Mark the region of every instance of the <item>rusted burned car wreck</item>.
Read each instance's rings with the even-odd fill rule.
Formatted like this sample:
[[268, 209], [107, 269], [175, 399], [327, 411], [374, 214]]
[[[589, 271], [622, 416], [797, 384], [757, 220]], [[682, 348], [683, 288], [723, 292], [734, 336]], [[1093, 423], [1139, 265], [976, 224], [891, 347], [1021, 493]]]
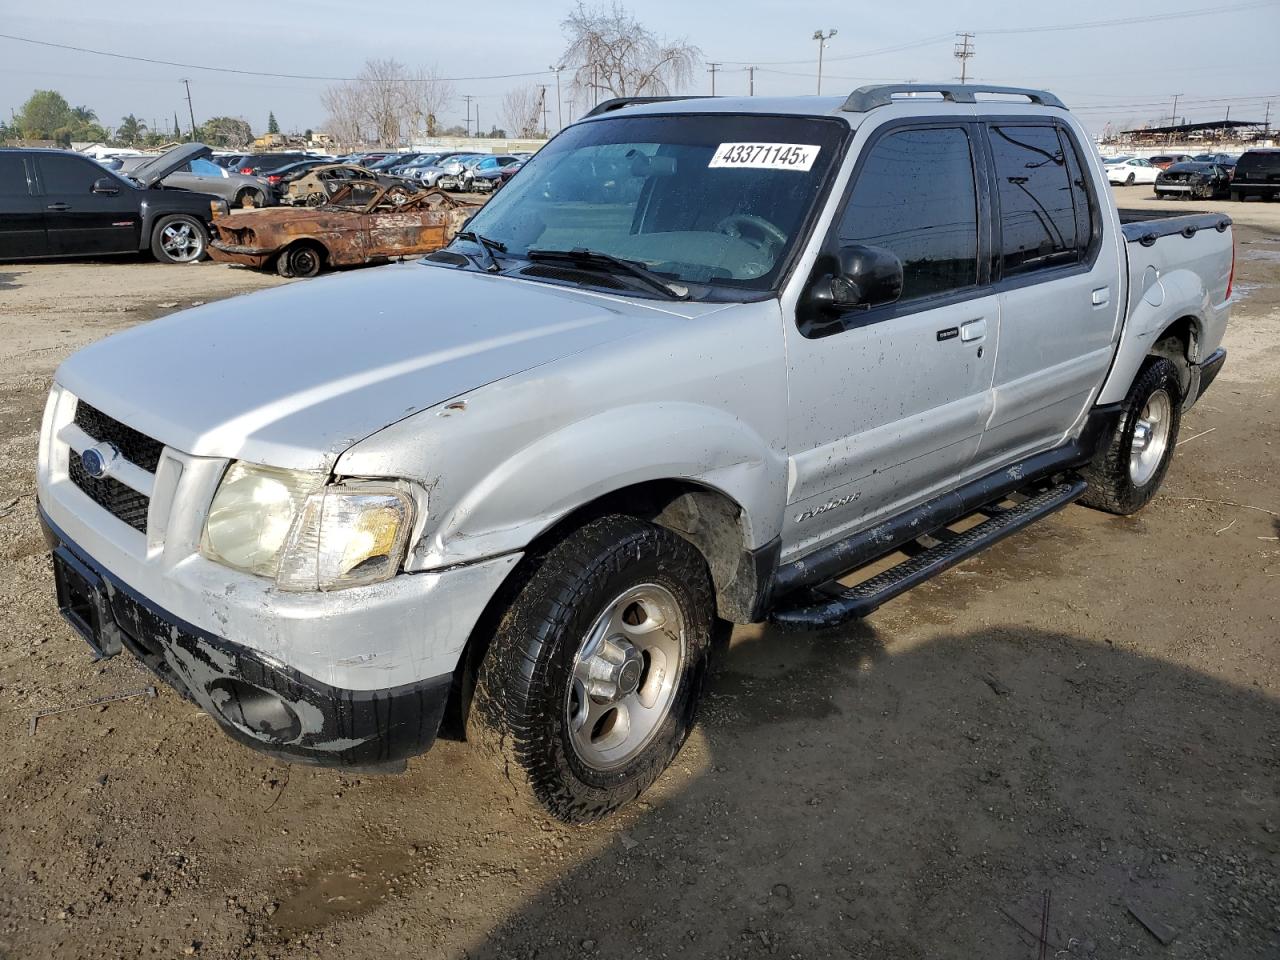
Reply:
[[284, 277], [312, 277], [325, 268], [361, 265], [397, 257], [428, 253], [445, 245], [476, 208], [435, 190], [407, 196], [373, 182], [353, 182], [337, 190], [326, 205], [304, 208], [267, 208], [214, 217], [210, 258], [260, 268], [274, 267]]

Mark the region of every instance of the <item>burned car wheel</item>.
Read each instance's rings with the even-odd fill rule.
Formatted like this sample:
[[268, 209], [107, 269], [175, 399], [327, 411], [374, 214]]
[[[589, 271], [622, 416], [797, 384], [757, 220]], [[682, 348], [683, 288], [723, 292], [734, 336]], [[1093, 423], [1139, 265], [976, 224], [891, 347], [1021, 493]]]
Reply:
[[308, 278], [316, 276], [320, 271], [324, 262], [324, 252], [315, 245], [306, 242], [293, 245], [280, 254], [276, 263], [277, 274], [287, 278]]
[[712, 583], [703, 557], [689, 542], [670, 530], [625, 516], [608, 516], [589, 523], [559, 543], [543, 557], [504, 614], [480, 667], [468, 720], [468, 737], [493, 754], [523, 794], [564, 822], [582, 823], [600, 819], [642, 794], [670, 764], [690, 732], [703, 685], [715, 615]]
[[152, 253], [158, 261], [168, 263], [196, 263], [206, 255], [208, 236], [204, 225], [195, 217], [183, 214], [162, 217], [153, 230], [151, 246]]

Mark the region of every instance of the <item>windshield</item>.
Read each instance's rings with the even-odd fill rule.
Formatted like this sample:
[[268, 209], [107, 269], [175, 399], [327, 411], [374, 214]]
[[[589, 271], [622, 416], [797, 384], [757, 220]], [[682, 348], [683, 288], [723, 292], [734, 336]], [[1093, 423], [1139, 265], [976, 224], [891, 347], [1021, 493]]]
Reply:
[[531, 251], [586, 249], [643, 265], [658, 274], [683, 283], [716, 285], [759, 291], [773, 288], [843, 147], [849, 127], [841, 121], [804, 117], [689, 115], [622, 117], [586, 122], [568, 129], [526, 162], [521, 170], [468, 224], [468, 230], [505, 246], [507, 257], [524, 258]]

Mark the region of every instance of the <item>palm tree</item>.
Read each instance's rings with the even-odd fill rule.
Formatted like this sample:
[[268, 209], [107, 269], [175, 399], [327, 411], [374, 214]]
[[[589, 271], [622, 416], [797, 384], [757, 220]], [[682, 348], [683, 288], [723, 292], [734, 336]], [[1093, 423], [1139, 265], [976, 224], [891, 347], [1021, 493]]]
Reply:
[[116, 132], [117, 139], [127, 142], [131, 145], [136, 145], [137, 141], [147, 132], [147, 125], [131, 114], [122, 118], [121, 123]]
[[86, 126], [97, 121], [98, 118], [96, 112], [91, 107], [81, 105], [72, 109], [71, 114], [72, 118], [76, 125], [82, 126]]

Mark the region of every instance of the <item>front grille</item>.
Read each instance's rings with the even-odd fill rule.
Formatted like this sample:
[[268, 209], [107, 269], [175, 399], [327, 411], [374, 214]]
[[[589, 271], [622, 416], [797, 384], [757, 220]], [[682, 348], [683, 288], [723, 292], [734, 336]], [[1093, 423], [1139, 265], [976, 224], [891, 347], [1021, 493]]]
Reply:
[[[156, 471], [164, 445], [123, 424], [82, 401], [78, 401], [73, 421], [97, 443], [109, 442], [115, 445], [124, 459], [150, 473]], [[69, 454], [68, 474], [72, 483], [95, 502], [122, 521], [142, 533], [146, 532], [149, 497], [111, 477], [95, 478], [88, 475], [78, 454], [71, 450]]]
[[80, 399], [77, 404], [73, 422], [98, 443], [109, 442], [115, 445], [125, 459], [148, 472], [154, 473], [158, 465], [163, 448], [163, 444], [138, 432], [103, 413]]

